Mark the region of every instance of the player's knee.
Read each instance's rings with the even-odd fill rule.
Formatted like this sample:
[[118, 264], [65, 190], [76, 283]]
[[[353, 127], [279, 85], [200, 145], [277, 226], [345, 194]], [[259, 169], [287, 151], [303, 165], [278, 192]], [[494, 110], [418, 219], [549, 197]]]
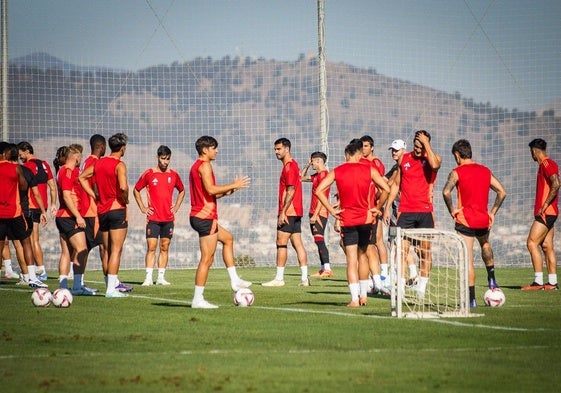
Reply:
[[287, 249], [287, 244], [276, 244], [276, 248], [279, 249]]

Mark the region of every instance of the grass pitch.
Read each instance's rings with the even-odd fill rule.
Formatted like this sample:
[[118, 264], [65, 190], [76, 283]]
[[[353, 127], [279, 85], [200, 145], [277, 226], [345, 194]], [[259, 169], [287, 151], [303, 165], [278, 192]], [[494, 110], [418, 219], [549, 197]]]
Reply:
[[[238, 269], [243, 278], [254, 282], [255, 304], [248, 308], [234, 307], [226, 270], [212, 269], [204, 297], [221, 307], [215, 310], [191, 309], [189, 305], [193, 292], [194, 270], [171, 270], [165, 275], [172, 286], [141, 287], [144, 271], [121, 271], [120, 278], [136, 287], [129, 298], [108, 300], [102, 296], [76, 297], [70, 309], [36, 308], [31, 303], [31, 289], [14, 286], [16, 282], [3, 280], [0, 289], [2, 312], [0, 316], [0, 392], [13, 392], [204, 392], [480, 392], [484, 391], [505, 392], [558, 391], [561, 381], [558, 371], [561, 366], [561, 291], [521, 292], [519, 287], [530, 282], [533, 276], [530, 269], [497, 269], [497, 279], [506, 295], [506, 304], [500, 308], [477, 307], [474, 312], [485, 315], [475, 318], [400, 320], [390, 317], [389, 298], [369, 297], [369, 304], [359, 309], [347, 309], [349, 298], [344, 268], [336, 268], [334, 279], [312, 279], [312, 287], [298, 287], [299, 268], [289, 267], [285, 277], [286, 287], [266, 288], [258, 285], [273, 278], [274, 268]], [[105, 292], [101, 272], [91, 271], [85, 276], [88, 284]], [[486, 274], [482, 268], [478, 273], [477, 301], [481, 306]], [[52, 291], [58, 286], [56, 279], [48, 279]]]

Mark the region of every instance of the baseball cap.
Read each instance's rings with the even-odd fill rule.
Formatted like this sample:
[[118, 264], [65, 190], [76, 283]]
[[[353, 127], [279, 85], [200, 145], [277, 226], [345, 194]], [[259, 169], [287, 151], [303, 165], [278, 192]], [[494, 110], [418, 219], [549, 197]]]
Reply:
[[403, 140], [399, 139], [397, 139], [392, 142], [389, 148], [390, 149], [398, 150], [407, 148], [406, 147], [406, 143]]

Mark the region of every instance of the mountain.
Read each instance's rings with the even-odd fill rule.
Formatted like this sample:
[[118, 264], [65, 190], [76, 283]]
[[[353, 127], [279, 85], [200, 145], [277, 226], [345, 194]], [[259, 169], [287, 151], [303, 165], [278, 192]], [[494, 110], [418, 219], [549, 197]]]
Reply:
[[102, 71], [117, 71], [119, 70], [108, 67], [96, 66], [89, 65], [83, 66], [73, 64], [43, 52], [36, 52], [9, 60], [10, 65], [21, 67], [34, 67], [43, 70], [54, 69], [63, 71], [64, 75], [69, 75], [71, 71], [78, 72], [86, 72], [91, 71], [95, 72]]

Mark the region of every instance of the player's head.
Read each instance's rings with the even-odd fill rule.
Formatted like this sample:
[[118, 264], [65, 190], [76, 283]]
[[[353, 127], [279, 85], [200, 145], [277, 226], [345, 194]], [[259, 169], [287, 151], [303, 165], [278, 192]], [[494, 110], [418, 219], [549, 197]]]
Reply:
[[5, 151], [9, 149], [9, 143], [5, 141], [0, 141], [0, 159], [3, 159], [5, 155]]
[[24, 163], [30, 158], [34, 155], [34, 150], [32, 146], [29, 142], [25, 141], [24, 141], [17, 143], [17, 147], [19, 151], [19, 156], [20, 160]]
[[212, 148], [216, 148], [218, 147], [218, 143], [216, 139], [214, 137], [210, 136], [202, 136], [197, 139], [197, 140], [195, 144], [196, 150], [199, 155], [203, 155], [204, 151], [204, 149]]
[[313, 160], [317, 158], [318, 158], [324, 161], [322, 162], [325, 163], [327, 162], [327, 156], [325, 153], [318, 151], [311, 153], [310, 159]]
[[544, 139], [538, 138], [532, 140], [529, 144], [529, 145], [531, 152], [532, 157], [536, 162], [537, 160], [537, 155], [540, 154], [545, 154], [547, 146], [547, 142]]
[[469, 141], [465, 139], [460, 139], [453, 144], [452, 149], [451, 151], [454, 156], [456, 159], [457, 163], [459, 163], [459, 159], [471, 159], [472, 157], [472, 150], [471, 145]]
[[55, 169], [55, 173], [58, 173], [59, 169], [66, 163], [66, 159], [68, 155], [69, 151], [69, 150], [68, 146], [62, 146], [57, 149], [55, 156], [53, 160], [53, 165]]
[[317, 171], [319, 170], [323, 170], [324, 167], [327, 160], [327, 156], [325, 153], [318, 151], [311, 153], [310, 160], [313, 169]]
[[92, 154], [93, 153], [97, 153], [101, 155], [99, 156], [103, 156], [105, 155], [106, 147], [107, 143], [105, 137], [99, 134], [95, 134], [91, 136], [89, 141]]
[[427, 136], [429, 143], [431, 139], [431, 136], [429, 132], [425, 130], [419, 130], [415, 132], [415, 134], [413, 148], [414, 155], [417, 157], [422, 157], [425, 153], [425, 148], [423, 144], [419, 139], [420, 134], [421, 135]]
[[405, 152], [406, 146], [406, 142], [401, 139], [395, 139], [391, 144], [388, 149], [391, 150], [392, 158], [396, 161], [397, 161], [402, 157]]
[[362, 155], [362, 141], [359, 139], [352, 139], [349, 143], [345, 148], [344, 152], [347, 159], [348, 160], [349, 158], [354, 156], [361, 152]]
[[158, 164], [158, 168], [163, 172], [166, 171], [169, 165], [171, 158], [171, 150], [168, 146], [162, 145], [157, 149]]
[[122, 153], [124, 156], [124, 152], [126, 148], [128, 141], [128, 136], [123, 133], [118, 133], [111, 136], [108, 141], [109, 147], [112, 153], [118, 152], [122, 149]]
[[365, 135], [360, 138], [360, 140], [362, 143], [362, 154], [365, 158], [366, 157], [370, 156], [373, 152], [374, 148], [374, 141], [372, 137], [368, 135]]
[[274, 149], [276, 156], [278, 160], [284, 160], [285, 157], [290, 154], [291, 144], [290, 140], [286, 138], [278, 138], [274, 143]]
[[74, 160], [76, 166], [79, 166], [82, 157], [83, 147], [82, 145], [78, 144], [70, 144], [68, 147], [68, 152], [66, 158], [66, 162], [69, 162], [69, 160]]
[[10, 143], [9, 143], [7, 148], [5, 149], [4, 156], [6, 160], [13, 162], [17, 162], [19, 158], [18, 148], [16, 144]]

